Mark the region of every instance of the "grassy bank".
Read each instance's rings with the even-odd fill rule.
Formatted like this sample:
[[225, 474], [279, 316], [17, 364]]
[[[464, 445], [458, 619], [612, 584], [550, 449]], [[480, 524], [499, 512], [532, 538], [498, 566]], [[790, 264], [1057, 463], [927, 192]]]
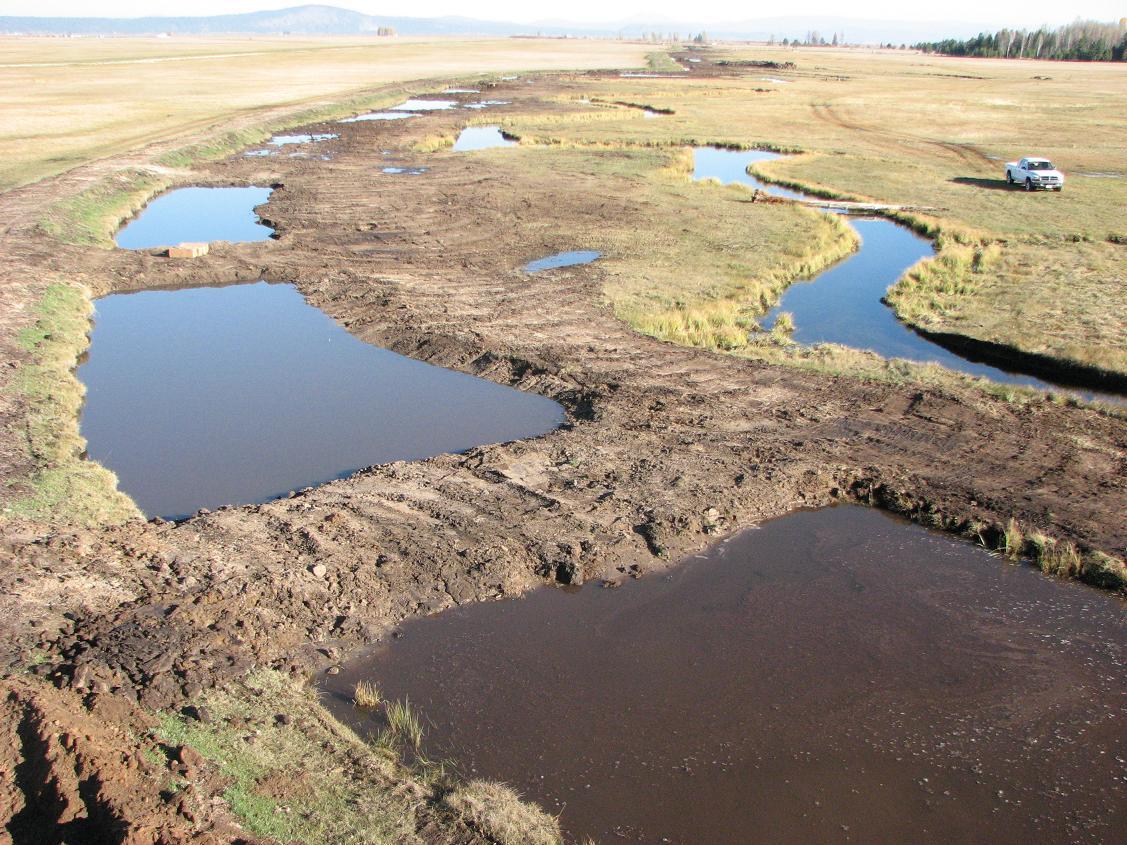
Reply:
[[26, 410], [21, 420], [23, 431], [19, 442], [25, 450], [26, 464], [31, 470], [26, 477], [5, 480], [6, 514], [44, 521], [84, 524], [110, 524], [141, 516], [132, 501], [116, 489], [116, 478], [108, 469], [81, 457], [86, 444], [79, 432], [78, 418], [85, 390], [73, 372], [77, 361], [87, 346], [92, 305], [87, 290], [61, 281], [49, 286], [37, 307], [35, 323], [19, 336], [19, 345], [31, 358], [19, 367], [10, 386]]
[[[388, 842], [458, 841], [479, 837], [499, 845], [560, 845], [562, 841], [556, 819], [530, 804], [523, 803], [514, 791], [501, 785], [464, 780], [444, 765], [422, 762], [408, 766], [402, 761], [400, 740], [394, 737], [367, 743], [331, 717], [319, 703], [315, 692], [292, 678], [273, 671], [257, 671], [225, 689], [207, 692], [196, 705], [195, 713], [204, 712], [206, 721], [180, 714], [162, 714], [158, 736], [163, 752], [171, 757], [180, 746], [189, 746], [203, 756], [205, 776], [195, 778], [197, 786], [220, 797], [249, 832], [283, 842], [299, 841], [311, 845]], [[187, 782], [178, 778], [168, 785], [173, 792], [183, 789]]]
[[113, 235], [121, 221], [130, 217], [143, 207], [148, 200], [168, 187], [172, 182], [172, 177], [166, 173], [135, 168], [123, 170], [95, 183], [78, 194], [59, 201], [47, 208], [40, 220], [40, 229], [61, 242], [78, 245], [109, 247], [113, 246]]
[[1123, 246], [1104, 242], [1040, 241], [1018, 240], [943, 250], [939, 260], [917, 268], [891, 290], [887, 299], [902, 320], [928, 331], [953, 333], [1000, 344], [1019, 351], [1118, 373], [1127, 373], [1127, 298], [1123, 294], [1123, 282], [1127, 275]]

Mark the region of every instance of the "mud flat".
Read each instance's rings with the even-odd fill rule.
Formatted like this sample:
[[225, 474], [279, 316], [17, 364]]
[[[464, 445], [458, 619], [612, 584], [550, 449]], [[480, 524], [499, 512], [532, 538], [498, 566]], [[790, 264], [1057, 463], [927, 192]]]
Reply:
[[1117, 842], [1127, 820], [1120, 794], [1127, 771], [1122, 723], [1127, 635], [1122, 600], [1090, 590], [1077, 590], [977, 549], [866, 508], [842, 507], [789, 515], [729, 539], [667, 572], [634, 581], [624, 572], [606, 586], [540, 590], [521, 599], [457, 609], [403, 626], [400, 637], [347, 664], [341, 674], [323, 679], [333, 713], [364, 732], [380, 731], [384, 724], [350, 703], [358, 680], [372, 681], [389, 699], [410, 700], [428, 725], [425, 753], [457, 760], [472, 776], [507, 781], [554, 813], [575, 840], [694, 843], [848, 842], [1027, 843], [1032, 841]]

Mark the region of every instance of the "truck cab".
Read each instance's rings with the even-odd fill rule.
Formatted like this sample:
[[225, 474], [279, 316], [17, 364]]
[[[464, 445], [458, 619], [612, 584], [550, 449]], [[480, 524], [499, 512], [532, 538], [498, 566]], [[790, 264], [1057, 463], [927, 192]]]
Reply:
[[1017, 162], [1006, 163], [1006, 182], [1011, 185], [1021, 185], [1028, 191], [1040, 189], [1062, 191], [1064, 182], [1064, 176], [1048, 159], [1039, 157], [1026, 157]]

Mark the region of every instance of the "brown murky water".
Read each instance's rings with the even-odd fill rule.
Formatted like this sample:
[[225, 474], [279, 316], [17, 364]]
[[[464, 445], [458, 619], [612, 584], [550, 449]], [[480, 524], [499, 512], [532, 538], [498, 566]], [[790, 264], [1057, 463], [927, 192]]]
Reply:
[[1127, 751], [1124, 732], [1127, 628], [1122, 600], [997, 560], [984, 551], [867, 509], [842, 507], [791, 515], [737, 536], [663, 574], [626, 582], [620, 588], [542, 589], [524, 598], [457, 609], [405, 625], [401, 637], [366, 654], [323, 683], [335, 714], [365, 733], [382, 726], [347, 703], [354, 681], [371, 677], [391, 699], [409, 697], [430, 722], [426, 753], [453, 758], [467, 775], [506, 781], [560, 817], [570, 838], [651, 843], [978, 843], [1123, 842], [1127, 833]]

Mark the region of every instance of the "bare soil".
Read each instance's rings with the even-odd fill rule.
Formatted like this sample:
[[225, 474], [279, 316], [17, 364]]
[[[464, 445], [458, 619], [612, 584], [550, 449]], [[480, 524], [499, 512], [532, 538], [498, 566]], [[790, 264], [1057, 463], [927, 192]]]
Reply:
[[[388, 635], [400, 621], [462, 603], [517, 594], [541, 583], [663, 568], [721, 534], [797, 508], [854, 498], [879, 504], [960, 533], [999, 526], [1012, 517], [1088, 548], [1122, 554], [1127, 538], [1124, 460], [1127, 426], [1117, 417], [1051, 403], [1021, 406], [961, 393], [828, 377], [665, 344], [630, 331], [600, 305], [600, 263], [528, 277], [519, 270], [528, 260], [564, 248], [572, 225], [664, 225], [675, 210], [645, 207], [633, 200], [629, 179], [569, 178], [509, 168], [501, 180], [489, 154], [413, 153], [410, 147], [425, 135], [453, 134], [465, 111], [397, 121], [332, 125], [341, 139], [315, 148], [333, 158], [236, 158], [199, 169], [193, 184], [280, 184], [265, 212], [280, 238], [263, 244], [217, 245], [203, 258], [179, 263], [157, 254], [59, 245], [34, 229], [35, 208], [72, 188], [82, 173], [1, 195], [0, 346], [5, 384], [22, 356], [14, 342], [47, 280], [57, 273], [97, 293], [266, 279], [289, 282], [360, 338], [406, 355], [549, 396], [567, 408], [569, 422], [553, 435], [416, 462], [385, 465], [264, 505], [218, 509], [178, 524], [137, 522], [105, 529], [56, 528], [6, 521], [0, 570], [0, 666], [13, 677], [30, 671], [78, 694], [94, 713], [179, 705], [261, 664], [302, 673], [323, 669], [348, 649]], [[29, 745], [84, 728], [88, 714], [56, 702], [30, 703], [29, 680], [9, 680], [3, 731], [28, 737], [1, 744], [0, 771], [27, 765]], [[40, 776], [5, 781], [5, 824], [50, 781], [71, 776], [73, 754], [39, 753]], [[567, 81], [543, 77], [500, 84], [489, 96], [514, 101], [496, 112], [570, 107], [543, 102]], [[169, 815], [144, 788], [130, 786], [114, 816], [156, 831]], [[5, 478], [18, 478], [21, 406], [5, 391], [0, 464]], [[101, 778], [123, 764], [109, 738], [83, 756], [78, 778]], [[185, 839], [221, 822], [204, 810], [174, 819]], [[407, 177], [379, 173], [389, 163], [428, 166], [426, 175]], [[156, 834], [113, 841], [182, 841]]]

